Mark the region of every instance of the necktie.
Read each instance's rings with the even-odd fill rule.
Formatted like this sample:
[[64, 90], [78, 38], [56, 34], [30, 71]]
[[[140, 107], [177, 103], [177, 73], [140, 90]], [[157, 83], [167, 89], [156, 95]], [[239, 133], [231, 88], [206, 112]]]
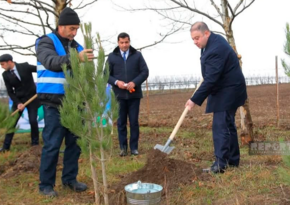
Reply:
[[14, 70], [9, 71], [11, 72], [12, 76], [18, 79], [15, 73], [14, 74]]
[[126, 52], [123, 52], [123, 58], [125, 62], [126, 60]]
[[14, 78], [15, 78], [20, 81], [20, 78], [16, 75], [14, 70], [10, 70], [10, 72]]

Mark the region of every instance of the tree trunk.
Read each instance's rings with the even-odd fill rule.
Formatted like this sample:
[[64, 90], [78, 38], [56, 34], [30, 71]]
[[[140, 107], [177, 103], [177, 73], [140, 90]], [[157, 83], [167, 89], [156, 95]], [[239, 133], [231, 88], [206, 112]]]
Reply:
[[[67, 4], [66, 0], [56, 0], [55, 3], [56, 1], [55, 6], [55, 13], [59, 15], [64, 8], [65, 8]], [[58, 26], [58, 19], [59, 19], [56, 15], [55, 20], [55, 25]]]
[[104, 201], [105, 205], [109, 205], [108, 189], [108, 185], [107, 180], [106, 171], [105, 160], [106, 162], [104, 155], [104, 151], [102, 145], [101, 146], [101, 157], [102, 173], [103, 179], [104, 195]]
[[[253, 137], [253, 124], [250, 111], [249, 104], [249, 99], [247, 99], [245, 103], [241, 108], [240, 106], [241, 125], [241, 137], [242, 145], [248, 144], [254, 140]], [[225, 23], [224, 29], [226, 33], [226, 37], [229, 43], [236, 53], [239, 59], [239, 61], [241, 69], [242, 69], [242, 64], [241, 55], [239, 55], [237, 51], [234, 37], [232, 29], [229, 26], [229, 18]]]
[[[105, 205], [109, 205], [108, 188], [107, 178], [106, 173], [105, 157], [103, 145], [102, 142], [103, 144], [103, 127], [101, 127], [100, 146], [101, 162], [102, 169], [103, 185], [104, 197], [104, 201]], [[101, 117], [101, 121], [102, 123], [102, 119]], [[101, 126], [103, 126], [102, 124]]]
[[96, 205], [100, 205], [100, 197], [99, 193], [98, 180], [95, 167], [94, 166], [95, 162], [94, 157], [92, 151], [91, 145], [89, 145], [90, 155], [90, 160], [91, 170], [93, 182], [95, 195], [95, 203]]

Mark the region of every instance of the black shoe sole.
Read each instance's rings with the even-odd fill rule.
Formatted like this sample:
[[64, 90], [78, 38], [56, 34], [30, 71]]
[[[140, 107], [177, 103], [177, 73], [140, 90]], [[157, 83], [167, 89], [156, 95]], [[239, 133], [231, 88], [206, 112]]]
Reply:
[[83, 192], [87, 190], [87, 188], [82, 190], [77, 190], [72, 187], [71, 187], [68, 185], [63, 185], [64, 190], [65, 189], [69, 189], [75, 192], [79, 192], [77, 193], [82, 192]]
[[205, 169], [202, 169], [202, 172], [205, 173], [214, 173], [212, 174], [224, 173], [225, 171], [225, 169], [216, 170], [214, 171], [209, 168]]

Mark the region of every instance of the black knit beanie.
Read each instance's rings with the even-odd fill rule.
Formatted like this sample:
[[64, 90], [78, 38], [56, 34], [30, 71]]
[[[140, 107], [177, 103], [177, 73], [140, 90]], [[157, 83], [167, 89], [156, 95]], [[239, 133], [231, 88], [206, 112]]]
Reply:
[[68, 7], [66, 7], [60, 14], [59, 18], [58, 25], [78, 25], [80, 24], [80, 20], [76, 12], [70, 8]]

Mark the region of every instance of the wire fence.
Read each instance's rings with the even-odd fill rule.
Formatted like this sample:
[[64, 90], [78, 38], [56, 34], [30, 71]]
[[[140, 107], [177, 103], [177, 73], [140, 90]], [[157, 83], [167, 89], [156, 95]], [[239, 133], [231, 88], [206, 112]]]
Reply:
[[[166, 78], [162, 78], [159, 77], [155, 78], [151, 79], [153, 80], [148, 80], [148, 90], [151, 91], [158, 91], [160, 92], [165, 91], [167, 92], [173, 90], [180, 90], [185, 89], [195, 88], [202, 78], [198, 77], [184, 77]], [[261, 85], [272, 84], [276, 84], [276, 77], [274, 76], [266, 76], [264, 77], [261, 76], [257, 77], [246, 77], [245, 79], [247, 87], [248, 86]], [[282, 76], [278, 78], [278, 82], [281, 83], [288, 83], [290, 82], [290, 78], [286, 76]], [[142, 85], [142, 90], [146, 91], [146, 85], [144, 82]]]
[[[185, 90], [195, 88], [200, 81], [201, 79], [200, 77], [186, 76], [176, 76], [162, 77], [156, 76], [156, 77], [149, 79], [147, 84], [149, 92], [150, 91], [155, 91], [151, 93], [156, 93], [169, 92], [179, 90]], [[245, 78], [247, 86], [262, 85], [271, 84], [275, 84], [276, 82], [276, 77], [274, 76], [256, 76], [252, 77], [247, 77]], [[8, 98], [7, 92], [4, 83], [0, 81], [0, 98]], [[278, 82], [281, 83], [290, 83], [290, 78], [286, 76], [282, 76], [278, 78]], [[142, 83], [142, 90], [146, 92], [146, 83]]]

